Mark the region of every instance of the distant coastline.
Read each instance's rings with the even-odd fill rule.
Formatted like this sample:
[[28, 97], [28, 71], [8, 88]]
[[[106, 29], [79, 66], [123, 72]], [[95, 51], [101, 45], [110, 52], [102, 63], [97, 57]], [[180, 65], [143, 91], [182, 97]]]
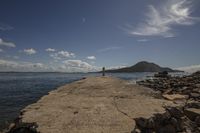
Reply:
[[[129, 67], [125, 67], [117, 69], [110, 69], [105, 71], [105, 72], [112, 73], [127, 73], [142, 72], [164, 72], [162, 71], [171, 72], [183, 72], [185, 71], [175, 70], [168, 67], [162, 67], [154, 63], [145, 61], [140, 61], [142, 62], [139, 62], [134, 65]], [[100, 72], [102, 72], [101, 70]]]

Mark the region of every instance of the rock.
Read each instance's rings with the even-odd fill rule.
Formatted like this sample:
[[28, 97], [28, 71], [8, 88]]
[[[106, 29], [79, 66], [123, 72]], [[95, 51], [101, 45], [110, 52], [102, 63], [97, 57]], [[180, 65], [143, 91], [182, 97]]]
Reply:
[[200, 88], [200, 84], [196, 84], [195, 87]]
[[168, 95], [170, 94], [164, 94], [162, 95], [165, 99], [173, 101], [176, 100], [184, 100], [189, 98], [188, 95], [174, 94]]
[[188, 108], [195, 108], [200, 109], [200, 102], [192, 101], [188, 101], [188, 102], [185, 107]]
[[130, 133], [141, 133], [141, 130], [137, 128], [135, 129]]
[[167, 107], [166, 110], [170, 112], [169, 113], [172, 115], [170, 116], [180, 119], [183, 115], [184, 117], [184, 114], [181, 108], [175, 107]]
[[164, 72], [160, 72], [154, 75], [155, 77], [168, 78], [169, 76], [167, 71], [162, 71]]
[[137, 118], [133, 119], [135, 120], [137, 127], [141, 128], [145, 128], [147, 123], [147, 120], [144, 118]]
[[153, 118], [149, 118], [151, 119], [148, 119], [146, 126], [148, 128], [154, 128], [155, 127], [155, 123]]
[[173, 116], [170, 121], [174, 126], [178, 126], [178, 123], [177, 118], [176, 120]]
[[8, 129], [11, 129], [15, 127], [15, 123], [12, 123], [10, 124]]
[[20, 122], [18, 123], [17, 123], [10, 129], [9, 130], [7, 133], [40, 133], [36, 131], [37, 125], [36, 123], [24, 123]]
[[163, 94], [171, 94], [172, 90], [173, 89], [167, 89], [166, 92], [165, 90]]
[[176, 133], [176, 130], [173, 125], [166, 125], [166, 126], [159, 128], [157, 132], [160, 133]]
[[[184, 113], [183, 110], [185, 109], [182, 107], [166, 107], [166, 112], [161, 114], [160, 113], [156, 114], [148, 119], [142, 118], [136, 118], [136, 127], [133, 133], [137, 133], [136, 130], [137, 129], [142, 133], [199, 133], [199, 129], [198, 129], [200, 122], [200, 117], [198, 114], [197, 118], [195, 115], [195, 121], [191, 121]], [[193, 114], [195, 112], [197, 112], [193, 110]]]
[[187, 108], [189, 109], [185, 109], [184, 112], [185, 114], [190, 120], [195, 121], [196, 117], [200, 116], [200, 109], [192, 108]]
[[195, 118], [195, 122], [200, 128], [200, 116], [198, 116]]
[[190, 97], [193, 98], [200, 98], [200, 94], [198, 93], [190, 93]]

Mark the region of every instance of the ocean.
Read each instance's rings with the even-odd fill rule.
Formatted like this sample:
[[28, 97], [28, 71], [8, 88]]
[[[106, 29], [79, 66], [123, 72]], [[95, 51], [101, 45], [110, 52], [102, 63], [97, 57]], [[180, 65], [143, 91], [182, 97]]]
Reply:
[[[0, 131], [6, 127], [19, 115], [20, 111], [21, 110], [28, 105], [33, 103], [40, 99], [40, 98], [45, 95], [49, 93], [48, 92], [53, 90], [60, 86], [80, 79], [84, 77], [91, 76], [101, 76], [101, 74], [99, 73], [76, 73], [72, 74], [66, 73], [0, 73]], [[142, 79], [148, 76], [152, 76], [154, 74], [152, 73], [115, 73], [111, 74], [106, 74], [108, 75], [117, 77], [122, 79], [129, 80], [134, 83], [137, 79], [138, 80]]]

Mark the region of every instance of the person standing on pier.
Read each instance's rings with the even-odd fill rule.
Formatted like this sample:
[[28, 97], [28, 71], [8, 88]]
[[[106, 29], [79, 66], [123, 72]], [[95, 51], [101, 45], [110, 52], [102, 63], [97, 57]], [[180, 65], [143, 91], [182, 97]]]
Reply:
[[105, 76], [105, 67], [103, 67], [102, 70], [102, 76]]

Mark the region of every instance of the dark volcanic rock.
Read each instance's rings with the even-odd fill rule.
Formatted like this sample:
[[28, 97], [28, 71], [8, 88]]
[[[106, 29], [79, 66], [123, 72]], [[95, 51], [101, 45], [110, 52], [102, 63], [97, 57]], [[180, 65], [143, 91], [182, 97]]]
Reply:
[[[168, 76], [165, 74], [161, 74], [161, 77], [159, 73], [157, 76], [157, 78], [152, 79], [154, 80], [148, 80], [136, 82], [139, 84], [148, 87], [165, 94], [175, 94], [188, 95], [189, 97], [189, 99], [194, 100], [200, 101], [200, 72], [199, 72], [192, 74], [188, 76], [178, 77], [172, 77]], [[164, 75], [166, 76], [163, 76]], [[166, 78], [163, 78], [164, 77]]]
[[36, 128], [39, 126], [35, 123], [26, 123], [22, 122], [21, 117], [22, 119], [21, 115], [23, 114], [23, 111], [21, 111], [20, 116], [16, 119], [15, 119], [14, 123], [10, 124], [10, 125], [7, 131], [6, 131], [2, 133], [39, 133]]
[[185, 113], [187, 117], [193, 121], [196, 121], [194, 120], [198, 117], [200, 117], [200, 109], [192, 108], [187, 108], [189, 109], [185, 109]]
[[36, 131], [37, 125], [34, 123], [17, 123], [19, 124], [15, 124], [7, 133], [40, 133]]
[[200, 117], [196, 117], [195, 121], [192, 121], [185, 115], [183, 107], [166, 107], [166, 112], [162, 114], [156, 114], [150, 118], [146, 119], [141, 117], [142, 118], [135, 118], [136, 126], [132, 132], [133, 133], [172, 133], [176, 133], [178, 132], [183, 133], [187, 132], [186, 133], [192, 132], [190, 133], [198, 133], [200, 132], [199, 127], [199, 123]]
[[[188, 76], [178, 77], [171, 77], [166, 75], [164, 76], [157, 76], [155, 79], [151, 80], [142, 81], [138, 82], [138, 84], [151, 88], [157, 91], [160, 91], [163, 97], [176, 103], [178, 98], [178, 100], [183, 102], [184, 104], [181, 105], [181, 107], [166, 107], [166, 112], [162, 114], [156, 114], [150, 118], [149, 119], [141, 118], [137, 118], [135, 119], [136, 125], [135, 130], [134, 128], [133, 133], [139, 132], [144, 133], [178, 133], [176, 132], [183, 133], [200, 133], [200, 72], [196, 72]], [[186, 97], [184, 98], [180, 98], [184, 96]]]

